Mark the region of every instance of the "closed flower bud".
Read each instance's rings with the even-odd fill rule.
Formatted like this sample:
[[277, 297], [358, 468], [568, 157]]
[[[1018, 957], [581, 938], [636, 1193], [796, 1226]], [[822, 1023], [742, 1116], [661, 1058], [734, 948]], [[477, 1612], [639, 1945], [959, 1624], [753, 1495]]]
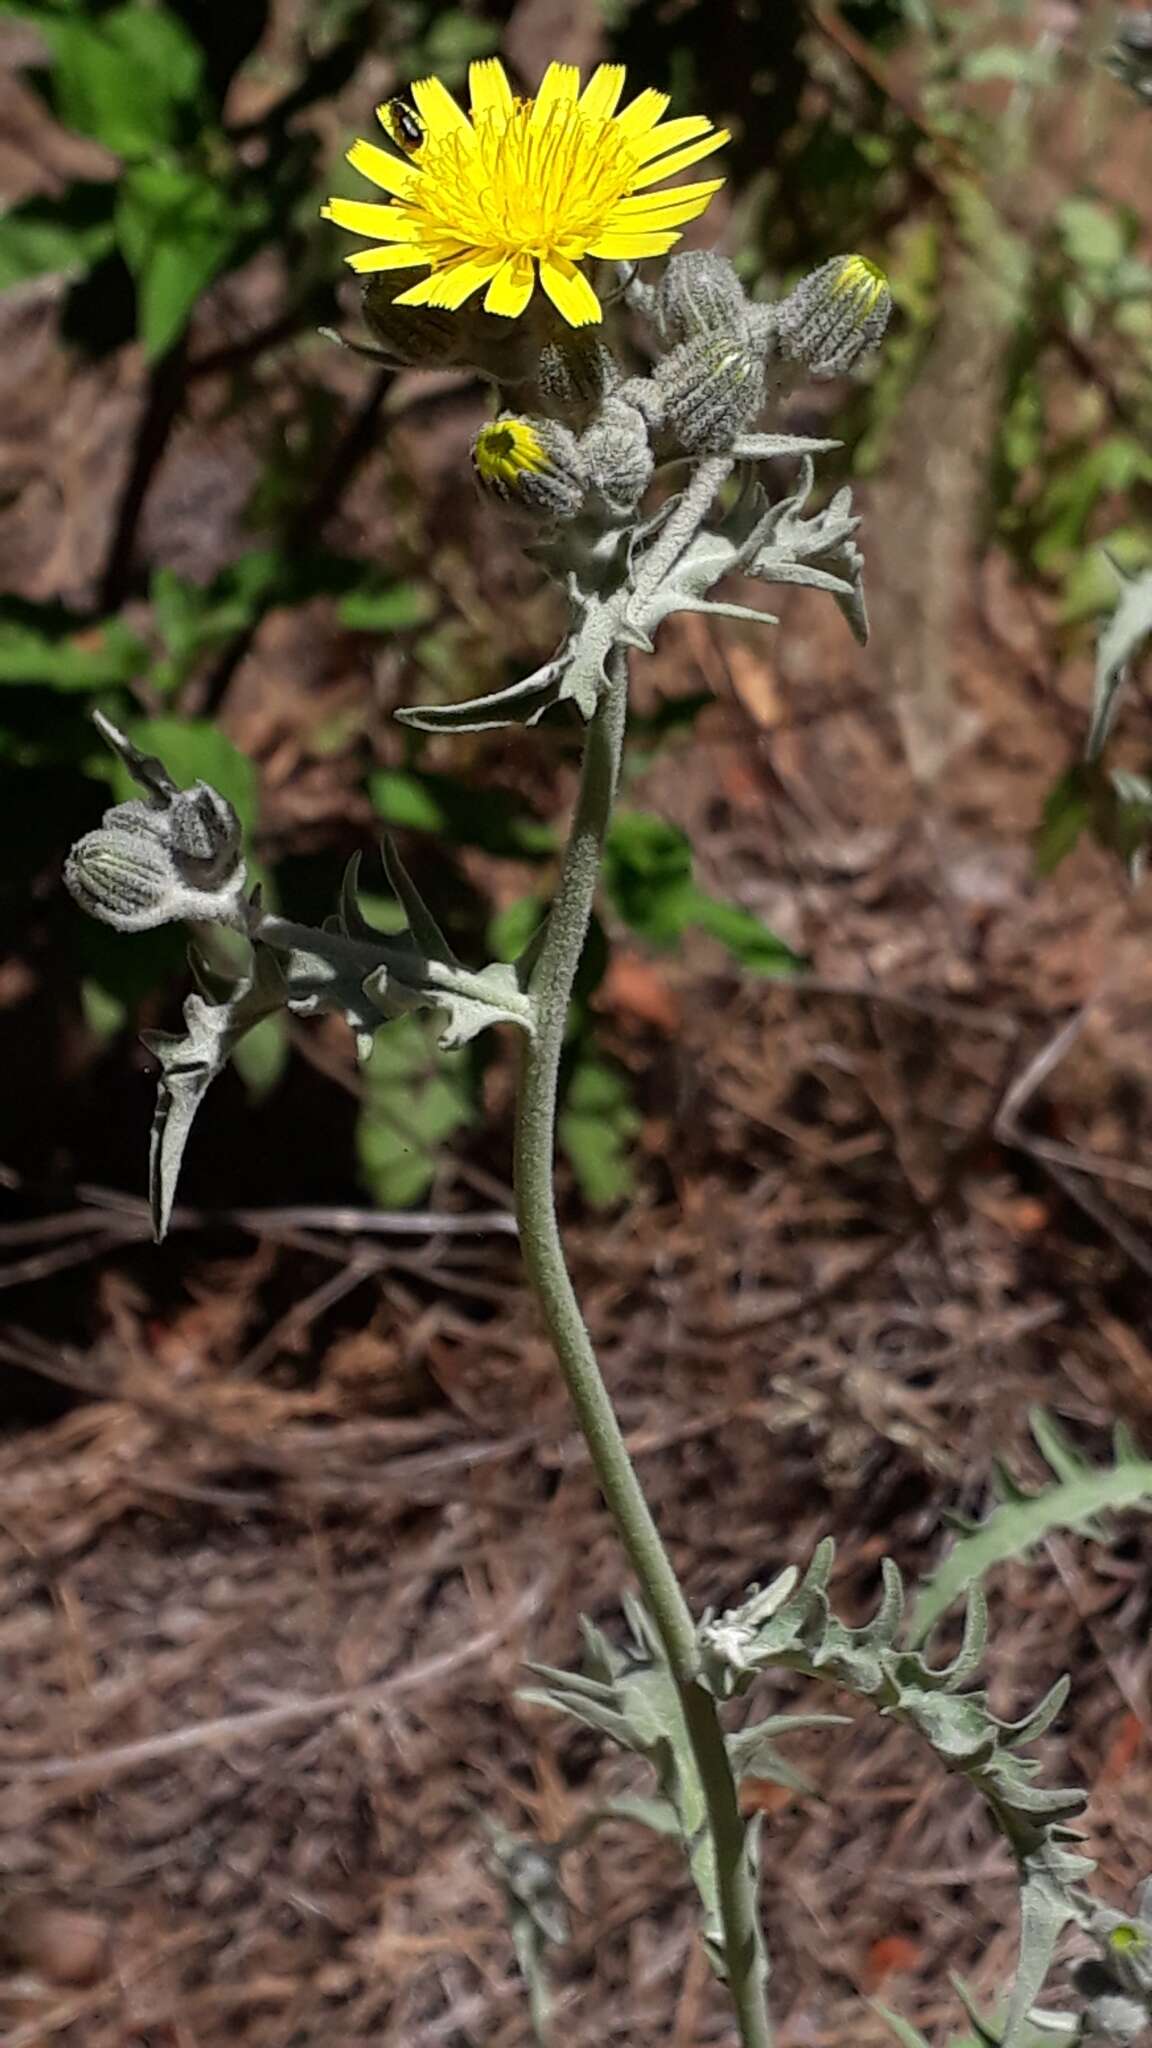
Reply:
[[181, 878], [191, 887], [213, 891], [228, 883], [242, 859], [242, 840], [238, 818], [231, 805], [206, 783], [198, 782], [189, 789], [175, 792], [164, 815], [166, 840]]
[[571, 520], [582, 510], [587, 486], [587, 470], [576, 437], [562, 424], [545, 418], [504, 415], [480, 430], [473, 444], [472, 460], [480, 482], [505, 502], [519, 507], [548, 522]]
[[383, 353], [397, 366], [437, 369], [461, 366], [468, 362], [465, 331], [457, 315], [434, 308], [395, 306], [394, 297], [411, 281], [407, 272], [397, 278], [387, 273], [371, 277], [362, 288], [363, 319]]
[[1076, 1990], [1084, 2000], [1094, 2036], [1119, 2044], [1134, 2043], [1146, 2034], [1149, 2022], [1148, 2009], [1144, 1998], [1125, 1987], [1109, 1962], [1091, 1956], [1076, 1964], [1073, 1974]]
[[543, 410], [579, 430], [591, 423], [608, 397], [620, 383], [620, 369], [610, 351], [592, 330], [568, 330], [542, 342], [536, 369], [536, 393]]
[[200, 782], [186, 792], [174, 789], [160, 802], [129, 801], [108, 811], [101, 826], [78, 841], [67, 857], [63, 879], [77, 902], [90, 914], [122, 931], [142, 931], [181, 919], [243, 924], [246, 875], [239, 824], [232, 807], [210, 787]]
[[737, 336], [743, 336], [747, 305], [744, 289], [731, 263], [713, 251], [693, 251], [671, 256], [656, 289], [654, 315], [658, 333], [667, 347], [707, 332], [721, 330]]
[[84, 836], [69, 852], [63, 876], [70, 893], [86, 912], [122, 931], [142, 931], [170, 921], [174, 913], [170, 907], [177, 882], [170, 855], [161, 841], [149, 833], [112, 828], [95, 830]]
[[407, 272], [397, 274], [379, 274], [366, 281], [362, 293], [362, 315], [382, 354], [398, 367], [432, 370], [467, 368], [477, 370], [499, 382], [515, 382], [529, 375], [533, 361], [532, 343], [525, 329], [506, 319], [485, 313], [478, 305], [453, 312], [438, 308], [395, 305], [395, 298], [412, 280]]
[[590, 493], [596, 494], [609, 518], [625, 519], [635, 510], [651, 479], [654, 463], [646, 421], [635, 406], [618, 397], [606, 399], [596, 419], [580, 439], [580, 451], [587, 470]]
[[801, 281], [774, 310], [774, 331], [781, 352], [803, 366], [813, 379], [826, 379], [845, 374], [878, 346], [886, 328], [893, 302], [883, 271], [860, 255], [835, 256]]
[[692, 454], [722, 453], [746, 430], [765, 401], [763, 362], [747, 341], [720, 329], [683, 342], [657, 363], [652, 379], [663, 402], [664, 421], [683, 449]]

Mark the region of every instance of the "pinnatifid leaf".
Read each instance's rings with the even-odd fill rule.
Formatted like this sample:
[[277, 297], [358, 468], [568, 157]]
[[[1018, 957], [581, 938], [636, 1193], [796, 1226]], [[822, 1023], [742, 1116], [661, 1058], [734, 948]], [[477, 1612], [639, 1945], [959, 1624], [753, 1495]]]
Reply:
[[1141, 1457], [1127, 1439], [1118, 1440], [1113, 1464], [1095, 1467], [1077, 1455], [1055, 1423], [1043, 1410], [1031, 1415], [1032, 1433], [1054, 1476], [1053, 1484], [1029, 1496], [1015, 1489], [1011, 1498], [1001, 1499], [985, 1521], [960, 1537], [922, 1590], [912, 1618], [911, 1640], [921, 1644], [952, 1603], [1006, 1560], [1026, 1554], [1053, 1531], [1089, 1529], [1100, 1514], [1130, 1508], [1152, 1508], [1152, 1460]]
[[1098, 642], [1093, 714], [1085, 751], [1086, 757], [1090, 762], [1098, 758], [1108, 738], [1117, 713], [1132, 661], [1152, 633], [1152, 569], [1129, 580], [1117, 566], [1117, 574], [1121, 582], [1121, 596]]

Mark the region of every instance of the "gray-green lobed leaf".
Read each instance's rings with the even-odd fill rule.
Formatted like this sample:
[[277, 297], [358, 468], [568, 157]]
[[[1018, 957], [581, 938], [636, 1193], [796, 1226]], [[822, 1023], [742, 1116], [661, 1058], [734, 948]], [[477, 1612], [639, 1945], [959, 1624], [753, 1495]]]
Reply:
[[237, 1044], [259, 1021], [283, 1007], [285, 996], [284, 980], [275, 957], [262, 948], [255, 949], [252, 973], [236, 983], [230, 995], [217, 1002], [200, 993], [189, 994], [184, 1006], [184, 1034], [144, 1033], [144, 1043], [160, 1062], [160, 1075], [150, 1144], [149, 1195], [155, 1237], [160, 1241], [168, 1230], [183, 1154], [198, 1110], [211, 1083], [226, 1066]]
[[[631, 1599], [625, 1602], [630, 1634], [622, 1647], [616, 1647], [590, 1623], [582, 1621], [587, 1667], [585, 1673], [571, 1673], [538, 1666], [530, 1666], [539, 1683], [524, 1696], [564, 1712], [650, 1763], [659, 1785], [658, 1826], [665, 1832], [672, 1815], [703, 1910], [703, 1941], [713, 1968], [723, 1978], [726, 1966], [715, 1844], [707, 1822], [707, 1804], [689, 1734], [681, 1692], [654, 1627], [639, 1603]], [[746, 1826], [739, 1853], [748, 1857], [754, 1853], [755, 1837]], [[757, 1966], [766, 1973], [768, 1964], [761, 1951]], [[630, 1818], [647, 1818], [633, 1807]]]
[[535, 551], [567, 589], [571, 621], [568, 637], [555, 656], [523, 680], [486, 696], [457, 703], [402, 708], [396, 715], [402, 723], [431, 733], [488, 731], [511, 724], [535, 725], [553, 707], [571, 702], [584, 720], [590, 718], [606, 683], [608, 659], [616, 646], [651, 651], [659, 625], [676, 612], [688, 610], [771, 625], [773, 615], [708, 595], [723, 578], [736, 574], [764, 582], [808, 586], [833, 596], [858, 639], [868, 636], [862, 588], [862, 558], [853, 538], [859, 523], [845, 488], [825, 508], [810, 514], [805, 509], [815, 482], [812, 456], [837, 443], [803, 436], [761, 435], [740, 438], [734, 456], [747, 465], [770, 458], [800, 461], [797, 489], [774, 503], [749, 473], [730, 512], [690, 534], [659, 580], [647, 584], [644, 572], [685, 495], [671, 499], [629, 536], [609, 536], [609, 543], [590, 550], [579, 532]]
[[1091, 1529], [1100, 1514], [1132, 1507], [1152, 1507], [1152, 1461], [1142, 1457], [1123, 1431], [1116, 1435], [1113, 1464], [1095, 1467], [1077, 1452], [1051, 1417], [1037, 1409], [1030, 1418], [1034, 1437], [1055, 1477], [1055, 1483], [1029, 1494], [1000, 1469], [998, 1476], [1000, 1500], [986, 1519], [962, 1533], [921, 1591], [911, 1620], [911, 1641], [921, 1644], [954, 1601], [982, 1580], [997, 1564], [1026, 1553], [1055, 1529]]
[[827, 1595], [833, 1546], [824, 1543], [799, 1585], [785, 1575], [786, 1598], [775, 1587], [753, 1591], [743, 1608], [704, 1618], [699, 1631], [705, 1671], [719, 1697], [745, 1690], [757, 1672], [788, 1668], [837, 1683], [917, 1731], [947, 1768], [968, 1777], [1015, 1855], [1020, 1876], [1020, 1926], [1018, 1968], [1003, 2036], [1007, 2048], [1021, 2048], [1031, 2007], [1045, 1978], [1060, 1930], [1079, 1914], [1078, 1887], [1093, 1865], [1079, 1851], [1072, 1823], [1085, 1806], [1080, 1790], [1035, 1786], [1036, 1762], [1019, 1751], [1045, 1731], [1065, 1701], [1067, 1683], [1054, 1687], [1033, 1712], [1014, 1724], [994, 1715], [983, 1690], [967, 1690], [987, 1639], [986, 1612], [976, 1590], [970, 1600], [963, 1643], [944, 1666], [931, 1666], [919, 1652], [899, 1644], [904, 1592], [894, 1566], [887, 1565], [880, 1608], [872, 1621], [857, 1629], [844, 1626], [833, 1612]]
[[1118, 564], [1113, 563], [1122, 588], [1120, 598], [1100, 637], [1098, 644], [1092, 721], [1085, 747], [1085, 756], [1090, 762], [1098, 758], [1106, 742], [1118, 711], [1132, 660], [1152, 632], [1152, 569], [1134, 578], [1128, 578]]

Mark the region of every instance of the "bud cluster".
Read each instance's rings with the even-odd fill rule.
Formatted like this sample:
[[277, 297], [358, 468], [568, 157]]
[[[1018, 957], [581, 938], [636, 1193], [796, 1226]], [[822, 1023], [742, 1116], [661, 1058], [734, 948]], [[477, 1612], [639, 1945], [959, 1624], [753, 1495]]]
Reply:
[[66, 885], [83, 910], [121, 931], [138, 932], [180, 920], [246, 925], [245, 870], [240, 824], [230, 803], [204, 782], [179, 790], [158, 763], [143, 758], [107, 720], [97, 718], [103, 732], [150, 793], [145, 799], [132, 799], [110, 809], [99, 826], [73, 845], [63, 870]]
[[697, 456], [722, 453], [751, 426], [766, 399], [765, 348], [755, 326], [754, 311], [730, 262], [713, 252], [699, 250], [671, 259], [656, 289], [652, 305], [653, 327], [665, 350], [652, 372], [653, 422], [677, 451]]
[[579, 520], [617, 525], [634, 515], [659, 457], [723, 455], [746, 437], [774, 386], [803, 374], [826, 379], [853, 368], [879, 344], [891, 309], [890, 294], [881, 271], [861, 256], [839, 256], [824, 264], [775, 307], [749, 301], [733, 265], [715, 252], [693, 251], [672, 257], [656, 287], [631, 285], [628, 296], [648, 318], [660, 352], [649, 376], [624, 379], [611, 352], [595, 332], [544, 329], [531, 378], [523, 380], [531, 410], [504, 413], [479, 431], [473, 446], [473, 463], [481, 485], [551, 529]]
[[601, 400], [590, 424], [579, 435], [561, 421], [542, 415], [502, 414], [481, 429], [473, 442], [472, 457], [476, 476], [483, 487], [549, 526], [561, 525], [583, 517], [616, 526], [633, 514], [650, 480], [654, 464], [644, 417], [619, 393]]

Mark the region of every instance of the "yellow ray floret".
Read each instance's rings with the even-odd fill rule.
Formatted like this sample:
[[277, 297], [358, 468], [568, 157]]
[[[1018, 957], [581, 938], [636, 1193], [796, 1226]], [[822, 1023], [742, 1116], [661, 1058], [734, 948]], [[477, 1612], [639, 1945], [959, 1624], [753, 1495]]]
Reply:
[[[618, 111], [625, 84], [624, 66], [601, 65], [582, 89], [576, 66], [550, 64], [533, 100], [515, 97], [499, 59], [470, 65], [470, 109], [467, 115], [437, 78], [415, 81], [404, 156], [359, 140], [348, 153], [349, 162], [389, 198], [387, 204], [333, 198], [323, 210], [326, 217], [375, 243], [346, 259], [360, 273], [409, 268], [425, 271], [394, 303], [457, 309], [483, 288], [485, 311], [514, 319], [525, 311], [538, 285], [574, 328], [602, 320], [602, 307], [580, 265], [588, 257], [627, 261], [664, 253], [680, 239], [678, 228], [704, 211], [721, 178], [654, 191], [650, 188], [720, 148], [729, 138], [701, 115], [664, 121], [668, 97], [647, 89]], [[395, 140], [396, 101], [379, 110], [385, 133]]]
[[876, 265], [858, 254], [852, 254], [843, 259], [842, 268], [830, 285], [831, 294], [837, 298], [851, 300], [863, 318], [872, 312], [889, 288], [885, 273]]
[[526, 420], [503, 418], [482, 428], [476, 438], [473, 450], [473, 461], [482, 481], [507, 489], [513, 489], [525, 475], [542, 473], [547, 468], [548, 458], [538, 434]]

